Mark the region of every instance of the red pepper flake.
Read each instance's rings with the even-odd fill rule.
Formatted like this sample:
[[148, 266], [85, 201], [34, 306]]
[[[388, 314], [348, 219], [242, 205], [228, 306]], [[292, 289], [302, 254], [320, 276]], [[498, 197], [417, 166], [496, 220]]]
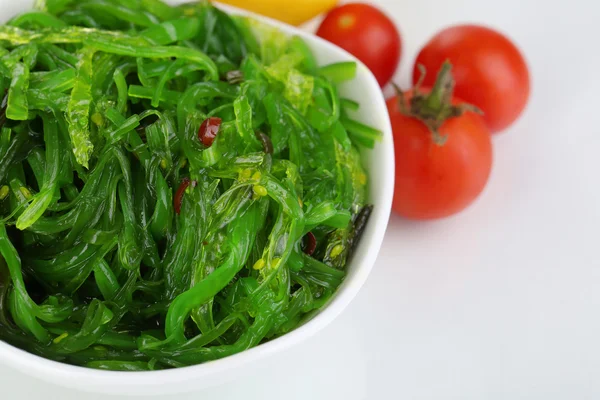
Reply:
[[175, 194], [174, 199], [174, 207], [176, 214], [180, 214], [183, 196], [185, 192], [186, 189], [190, 186], [191, 182], [189, 178], [185, 177], [182, 181]]
[[315, 252], [317, 245], [317, 243], [316, 238], [312, 232], [308, 232], [304, 237], [304, 244], [303, 249], [304, 253], [310, 256]]
[[219, 130], [223, 119], [216, 117], [210, 117], [203, 121], [199, 130], [198, 136], [201, 141], [205, 146], [210, 147], [213, 143], [215, 138]]

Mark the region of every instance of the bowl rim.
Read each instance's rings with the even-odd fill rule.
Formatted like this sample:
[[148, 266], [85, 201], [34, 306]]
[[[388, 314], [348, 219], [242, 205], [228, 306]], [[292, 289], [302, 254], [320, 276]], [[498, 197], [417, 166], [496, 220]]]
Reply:
[[[120, 388], [131, 388], [139, 385], [152, 386], [184, 382], [205, 377], [238, 368], [251, 362], [293, 346], [313, 336], [334, 320], [349, 304], [366, 281], [376, 261], [390, 217], [393, 193], [395, 167], [392, 132], [383, 92], [376, 98], [385, 117], [382, 123], [385, 145], [381, 151], [383, 156], [378, 161], [387, 172], [384, 176], [378, 176], [382, 189], [370, 222], [376, 226], [365, 254], [361, 267], [356, 269], [351, 279], [344, 281], [344, 287], [339, 289], [330, 302], [311, 319], [302, 325], [280, 337], [228, 357], [195, 365], [174, 369], [151, 371], [111, 371], [88, 368], [55, 361], [33, 354], [0, 340], [0, 362], [39, 378], [62, 386], [75, 387], [86, 390], [78, 381], [94, 381], [93, 387], [108, 385]], [[373, 74], [360, 60], [341, 48], [313, 34], [279, 21], [231, 6], [215, 2], [214, 4], [227, 13], [238, 15], [247, 16], [277, 28], [289, 35], [295, 35], [314, 42], [328, 51], [342, 56], [357, 63], [367, 76], [370, 86], [379, 88], [379, 84]], [[207, 386], [199, 383], [198, 387]]]

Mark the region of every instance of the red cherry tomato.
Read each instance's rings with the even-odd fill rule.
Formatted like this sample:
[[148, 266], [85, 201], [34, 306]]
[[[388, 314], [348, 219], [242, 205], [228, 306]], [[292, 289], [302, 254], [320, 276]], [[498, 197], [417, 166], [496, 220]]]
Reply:
[[387, 104], [392, 124], [396, 162], [396, 177], [393, 207], [394, 211], [407, 218], [421, 220], [441, 218], [457, 213], [469, 206], [480, 194], [488, 181], [492, 164], [492, 152], [491, 135], [482, 117], [470, 111], [457, 112], [441, 123], [436, 122], [425, 124], [419, 115], [431, 116], [446, 115], [447, 111], [458, 111], [462, 101], [453, 97], [451, 103], [439, 108], [439, 102], [427, 102], [427, 95], [432, 91], [428, 89], [419, 89], [417, 98], [416, 89], [405, 94], [403, 103], [398, 96], [388, 99]]
[[317, 31], [317, 35], [339, 46], [354, 55], [366, 65], [373, 73], [382, 87], [390, 81], [396, 70], [400, 60], [402, 45], [400, 35], [393, 22], [383, 12], [371, 5], [359, 3], [350, 3], [333, 9], [324, 19]]
[[[530, 94], [530, 80], [528, 68], [524, 59], [518, 48], [506, 37], [500, 33], [486, 27], [470, 25], [461, 25], [448, 28], [438, 33], [426, 44], [417, 57], [413, 74], [413, 83], [417, 82], [420, 75], [417, 65], [422, 64], [428, 72], [437, 71], [445, 60], [452, 62], [456, 85], [454, 95], [480, 108], [484, 113], [484, 119], [492, 132], [497, 132], [506, 128], [516, 120], [525, 108]], [[436, 75], [427, 74], [423, 83], [424, 86], [432, 86]]]

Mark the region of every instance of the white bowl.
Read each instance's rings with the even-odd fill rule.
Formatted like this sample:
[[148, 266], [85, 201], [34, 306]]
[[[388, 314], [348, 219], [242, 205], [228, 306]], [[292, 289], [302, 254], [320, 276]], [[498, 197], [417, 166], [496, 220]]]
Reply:
[[[390, 215], [394, 181], [394, 158], [391, 128], [384, 98], [375, 77], [362, 63], [345, 51], [315, 36], [288, 25], [234, 8], [219, 5], [222, 9], [233, 14], [250, 15], [268, 24], [275, 26], [285, 33], [302, 37], [310, 47], [321, 65], [344, 61], [353, 61], [358, 63], [356, 79], [340, 86], [340, 95], [360, 102], [360, 110], [354, 114], [355, 118], [382, 131], [383, 139], [372, 151], [364, 151], [364, 161], [369, 173], [370, 183], [369, 187], [370, 201], [375, 207], [361, 241], [348, 267], [348, 275], [330, 303], [310, 320], [295, 330], [281, 337], [233, 356], [199, 365], [169, 370], [145, 372], [118, 372], [95, 370], [56, 362], [39, 357], [0, 341], [0, 361], [25, 373], [49, 382], [63, 386], [91, 392], [130, 395], [170, 394], [201, 389], [230, 381], [243, 372], [243, 366], [254, 363], [271, 354], [294, 345], [317, 333], [337, 317], [347, 306], [365, 282], [377, 258]], [[31, 8], [33, 2], [25, 1], [0, 0], [0, 15], [8, 17]]]

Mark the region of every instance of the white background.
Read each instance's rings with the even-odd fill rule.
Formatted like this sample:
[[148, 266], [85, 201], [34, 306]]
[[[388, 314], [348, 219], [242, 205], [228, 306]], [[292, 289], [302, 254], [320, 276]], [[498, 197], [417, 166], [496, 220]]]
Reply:
[[[397, 22], [404, 37], [404, 54], [397, 81], [406, 86], [416, 52], [434, 32], [447, 25], [460, 22], [486, 23], [509, 34], [523, 50], [533, 73], [533, 94], [527, 113], [510, 130], [494, 138], [495, 162], [490, 184], [478, 202], [467, 211], [451, 219], [428, 223], [412, 223], [393, 217], [378, 263], [364, 289], [342, 316], [320, 334], [299, 346], [249, 367], [246, 376], [235, 383], [199, 393], [175, 396], [178, 400], [197, 399], [290, 400], [294, 399], [521, 400], [579, 400], [600, 398], [600, 176], [600, 22], [600, 3], [594, 0], [378, 0]], [[60, 389], [0, 366], [0, 399], [60, 400], [108, 398]]]

